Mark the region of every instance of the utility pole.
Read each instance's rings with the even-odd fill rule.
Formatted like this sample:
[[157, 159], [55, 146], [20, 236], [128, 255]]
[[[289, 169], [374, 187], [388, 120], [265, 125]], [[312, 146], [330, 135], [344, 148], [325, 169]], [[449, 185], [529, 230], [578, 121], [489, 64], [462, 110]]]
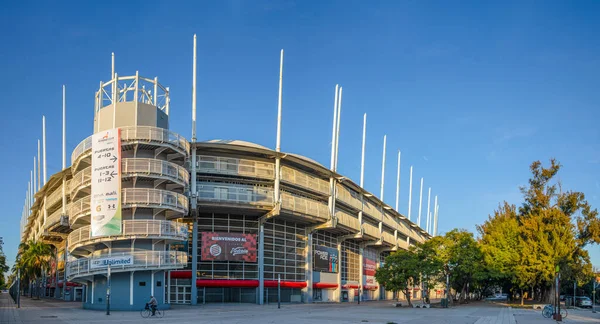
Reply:
[[281, 281], [280, 274], [278, 276], [278, 309], [280, 309], [281, 293], [281, 288], [280, 290], [281, 285]]
[[592, 312], [595, 313], [596, 313], [595, 305], [596, 303], [596, 290], [598, 287], [598, 278], [594, 278], [593, 281], [593, 285], [592, 298], [593, 296], [592, 305]]
[[[110, 298], [111, 280], [111, 271], [110, 264], [108, 265], [107, 274], [107, 288], [106, 303], [107, 301], [106, 315], [110, 315]], [[66, 287], [66, 282], [65, 285]]]

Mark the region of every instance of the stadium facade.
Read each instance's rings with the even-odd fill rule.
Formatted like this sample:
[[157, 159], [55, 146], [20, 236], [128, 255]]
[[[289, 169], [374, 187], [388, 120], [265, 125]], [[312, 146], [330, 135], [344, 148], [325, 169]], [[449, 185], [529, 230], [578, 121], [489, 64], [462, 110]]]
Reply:
[[[37, 161], [21, 223], [21, 241], [41, 240], [54, 246], [57, 257], [43, 282], [47, 296], [82, 301], [84, 308], [105, 309], [109, 285], [111, 309], [139, 309], [153, 294], [162, 306], [218, 302], [268, 303], [277, 301], [277, 288], [280, 284], [282, 302], [344, 302], [360, 300], [390, 299], [394, 296], [374, 280], [375, 271], [388, 254], [431, 237], [428, 233], [356, 183], [335, 171], [337, 150], [332, 150], [332, 167], [328, 168], [306, 157], [283, 152], [271, 149], [252, 143], [236, 140], [190, 141], [169, 129], [169, 88], [161, 85], [156, 78], [145, 78], [139, 75], [119, 76], [113, 71], [113, 80], [102, 82], [95, 96], [94, 130], [72, 151], [69, 167], [63, 160], [63, 170], [46, 178], [45, 162]], [[194, 65], [194, 116], [195, 120], [195, 69]]]

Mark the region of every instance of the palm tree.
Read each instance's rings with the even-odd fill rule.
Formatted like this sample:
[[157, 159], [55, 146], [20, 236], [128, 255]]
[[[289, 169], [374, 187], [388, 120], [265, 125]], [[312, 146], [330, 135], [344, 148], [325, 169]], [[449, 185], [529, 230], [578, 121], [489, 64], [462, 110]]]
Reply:
[[43, 273], [44, 273], [49, 269], [51, 260], [53, 255], [51, 246], [43, 242], [30, 240], [26, 245], [20, 256], [21, 264], [23, 271], [29, 278], [35, 282], [37, 296], [39, 299], [39, 289], [37, 289], [39, 279], [41, 279]]

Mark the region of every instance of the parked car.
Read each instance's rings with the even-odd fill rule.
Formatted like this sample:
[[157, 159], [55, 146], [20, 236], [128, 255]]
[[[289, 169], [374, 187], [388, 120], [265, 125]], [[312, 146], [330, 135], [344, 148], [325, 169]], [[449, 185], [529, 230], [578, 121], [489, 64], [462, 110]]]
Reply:
[[560, 297], [560, 301], [565, 301], [565, 295], [560, 295], [559, 299]]
[[583, 296], [581, 297], [576, 297], [575, 305], [578, 307], [587, 308], [591, 308], [592, 306], [592, 300], [588, 297]]

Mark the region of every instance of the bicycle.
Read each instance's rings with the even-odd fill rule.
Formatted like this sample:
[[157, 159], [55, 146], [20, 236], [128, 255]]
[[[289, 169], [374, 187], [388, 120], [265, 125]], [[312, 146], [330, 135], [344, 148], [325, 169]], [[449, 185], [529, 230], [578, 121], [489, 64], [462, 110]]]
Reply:
[[[543, 317], [548, 318], [553, 317], [551, 316], [555, 313], [555, 309], [553, 305], [549, 304], [545, 306], [542, 312]], [[560, 310], [560, 314], [562, 318], [566, 318], [568, 314], [566, 308], [561, 307]]]
[[[151, 309], [149, 304], [146, 304], [146, 305], [140, 312], [141, 317], [143, 318], [147, 318], [151, 316], [152, 314], [152, 309]], [[165, 310], [159, 310], [158, 307], [155, 311], [155, 315], [154, 317], [160, 318], [164, 317], [165, 313]]]

